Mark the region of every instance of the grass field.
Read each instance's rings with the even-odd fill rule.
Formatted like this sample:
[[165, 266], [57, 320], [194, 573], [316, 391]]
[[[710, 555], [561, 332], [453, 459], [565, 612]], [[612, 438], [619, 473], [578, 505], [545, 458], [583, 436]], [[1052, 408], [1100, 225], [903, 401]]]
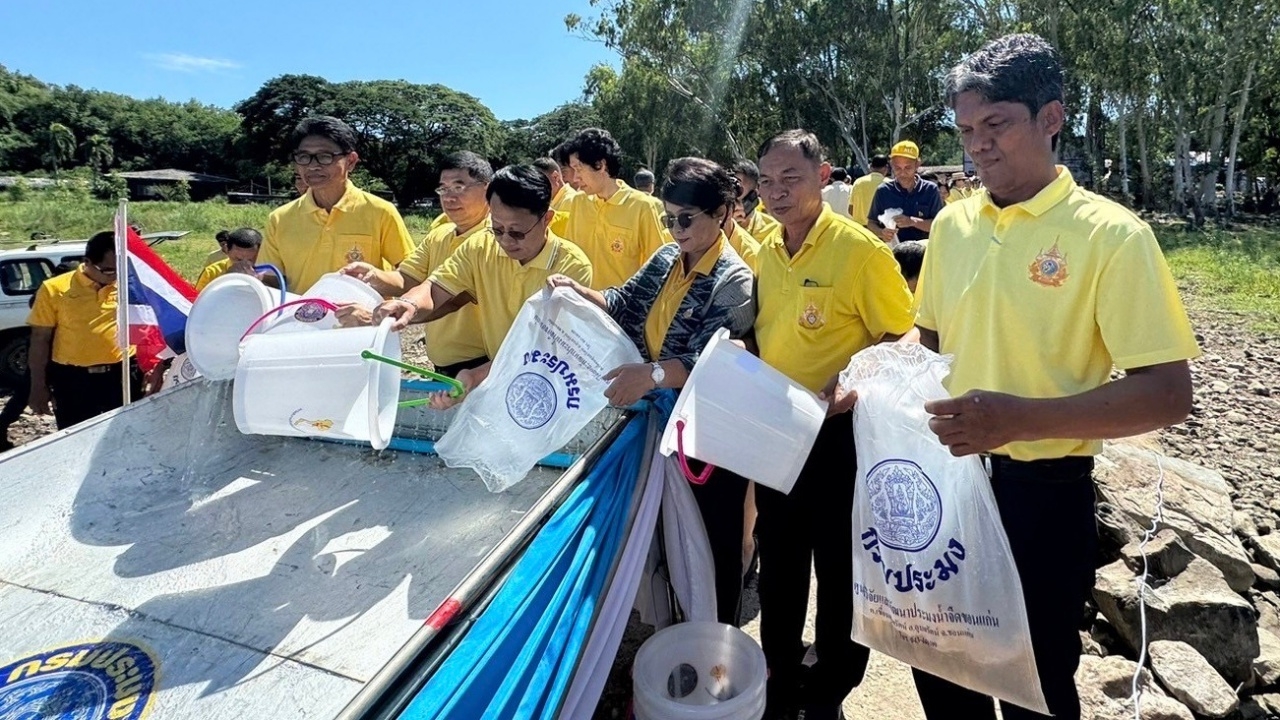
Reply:
[[[1280, 333], [1280, 227], [1251, 227], [1238, 231], [1210, 230], [1192, 233], [1175, 226], [1157, 226], [1156, 231], [1176, 278], [1188, 292], [1189, 302], [1198, 307], [1241, 314], [1246, 322], [1257, 331], [1271, 334]], [[213, 237], [219, 230], [247, 226], [262, 229], [272, 208], [264, 205], [232, 205], [217, 202], [195, 203], [146, 202], [129, 205], [129, 222], [141, 225], [144, 231], [188, 230], [192, 233], [181, 240], [159, 245], [158, 252], [185, 276], [194, 280], [206, 255], [217, 247]], [[68, 239], [82, 239], [97, 231], [110, 228], [115, 205], [111, 202], [34, 199], [15, 202], [0, 200], [0, 249], [26, 246], [33, 231]], [[412, 215], [405, 218], [411, 233], [418, 238], [424, 235], [431, 218], [424, 215]]]

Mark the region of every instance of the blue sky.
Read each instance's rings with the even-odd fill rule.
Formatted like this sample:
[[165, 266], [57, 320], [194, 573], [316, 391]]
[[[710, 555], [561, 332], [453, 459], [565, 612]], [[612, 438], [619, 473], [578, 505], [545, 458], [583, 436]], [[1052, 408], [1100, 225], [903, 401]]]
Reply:
[[442, 84], [478, 97], [501, 119], [530, 118], [580, 96], [584, 76], [595, 63], [616, 61], [611, 51], [566, 32], [562, 18], [571, 11], [590, 18], [596, 14], [586, 0], [305, 0], [301, 2], [217, 0], [213, 2], [121, 0], [0, 0], [0, 27], [6, 28], [0, 48], [0, 64], [50, 83], [105, 90], [143, 98], [192, 99], [226, 108], [251, 95], [268, 79], [286, 73], [315, 74], [333, 81], [391, 79]]

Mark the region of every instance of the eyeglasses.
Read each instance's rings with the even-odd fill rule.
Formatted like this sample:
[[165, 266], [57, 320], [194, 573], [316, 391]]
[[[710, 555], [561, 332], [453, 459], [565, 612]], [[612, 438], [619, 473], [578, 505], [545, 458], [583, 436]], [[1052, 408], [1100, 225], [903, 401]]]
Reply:
[[677, 223], [681, 229], [688, 229], [691, 225], [695, 217], [705, 214], [706, 210], [693, 213], [680, 213], [674, 216], [665, 213], [662, 218], [663, 223], [668, 230], [673, 229]]
[[507, 230], [496, 228], [492, 228], [495, 238], [499, 240], [505, 236], [509, 238], [514, 242], [521, 242], [543, 221], [537, 220], [532, 226], [524, 231]]
[[349, 153], [339, 153], [325, 152], [311, 153], [299, 151], [292, 154], [292, 159], [294, 163], [300, 166], [306, 166], [315, 163], [322, 166], [327, 166], [332, 164], [337, 160], [347, 155]]
[[460, 195], [470, 188], [482, 186], [484, 183], [469, 183], [467, 184], [441, 185], [435, 189], [436, 194], [442, 197]]

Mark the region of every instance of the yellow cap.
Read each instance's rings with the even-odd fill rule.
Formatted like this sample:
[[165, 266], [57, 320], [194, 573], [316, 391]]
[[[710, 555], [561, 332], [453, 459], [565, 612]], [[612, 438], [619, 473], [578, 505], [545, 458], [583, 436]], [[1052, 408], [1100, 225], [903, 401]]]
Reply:
[[890, 157], [901, 157], [917, 161], [920, 157], [920, 152], [918, 147], [913, 141], [902, 141], [894, 145], [890, 153]]

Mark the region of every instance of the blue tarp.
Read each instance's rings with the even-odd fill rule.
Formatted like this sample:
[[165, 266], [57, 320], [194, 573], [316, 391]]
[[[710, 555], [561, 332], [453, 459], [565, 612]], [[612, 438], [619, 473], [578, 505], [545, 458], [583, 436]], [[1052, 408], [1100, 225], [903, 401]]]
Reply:
[[630, 509], [643, 464], [648, 422], [664, 422], [672, 398], [662, 397], [658, 413], [642, 413], [633, 419], [530, 545], [493, 601], [401, 716], [402, 720], [474, 720], [480, 718], [553, 718], [574, 675], [581, 652], [588, 639], [596, 609], [607, 588], [611, 566], [625, 539]]

